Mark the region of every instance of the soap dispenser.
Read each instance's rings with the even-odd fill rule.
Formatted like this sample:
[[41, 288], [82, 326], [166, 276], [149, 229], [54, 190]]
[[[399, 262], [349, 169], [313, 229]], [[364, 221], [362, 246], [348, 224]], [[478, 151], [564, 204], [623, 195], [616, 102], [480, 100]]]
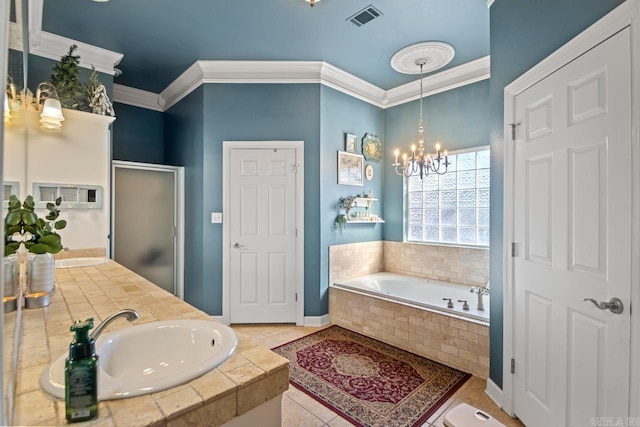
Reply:
[[97, 396], [98, 382], [97, 374], [98, 366], [98, 357], [95, 352], [94, 340], [89, 335], [89, 331], [93, 326], [93, 317], [84, 321], [76, 321], [71, 325], [70, 330], [75, 333], [75, 338], [69, 346], [69, 356], [65, 362], [65, 394], [66, 418], [68, 422], [86, 421], [98, 416], [98, 400]]

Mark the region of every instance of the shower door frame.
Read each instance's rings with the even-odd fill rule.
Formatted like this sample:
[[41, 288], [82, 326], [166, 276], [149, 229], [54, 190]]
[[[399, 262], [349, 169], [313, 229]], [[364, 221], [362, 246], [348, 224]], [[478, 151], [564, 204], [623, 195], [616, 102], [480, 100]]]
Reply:
[[184, 231], [185, 227], [184, 196], [184, 167], [125, 161], [117, 161], [112, 161], [111, 186], [111, 228], [110, 251], [111, 258], [114, 258], [115, 248], [115, 174], [116, 168], [162, 172], [170, 172], [174, 173], [174, 188], [175, 192], [174, 199], [175, 230], [174, 249], [174, 273], [175, 295], [182, 300], [184, 300]]

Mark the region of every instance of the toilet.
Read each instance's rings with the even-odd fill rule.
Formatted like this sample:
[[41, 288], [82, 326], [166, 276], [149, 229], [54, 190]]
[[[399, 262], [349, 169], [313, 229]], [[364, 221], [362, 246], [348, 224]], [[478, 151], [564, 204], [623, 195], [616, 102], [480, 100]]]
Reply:
[[447, 427], [505, 427], [504, 425], [482, 410], [475, 408], [465, 403], [463, 403], [458, 405], [446, 414], [444, 420], [444, 425]]

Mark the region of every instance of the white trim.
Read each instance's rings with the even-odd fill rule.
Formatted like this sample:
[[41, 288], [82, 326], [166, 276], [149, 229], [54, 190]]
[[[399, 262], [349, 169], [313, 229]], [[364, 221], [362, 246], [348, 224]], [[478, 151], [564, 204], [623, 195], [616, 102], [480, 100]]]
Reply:
[[[165, 102], [164, 111], [170, 108], [202, 84], [209, 83], [223, 83], [227, 84], [240, 83], [293, 84], [318, 83], [336, 90], [384, 109], [412, 101], [419, 98], [419, 80], [387, 90], [382, 89], [329, 63], [321, 61], [196, 61], [165, 89], [158, 96]], [[486, 56], [423, 78], [424, 87], [423, 96], [428, 96], [490, 78], [490, 57]]]
[[[513, 170], [513, 152], [510, 141], [509, 123], [513, 122], [515, 111], [515, 99], [517, 95], [626, 27], [631, 25], [632, 35], [632, 109], [634, 110], [632, 127], [634, 172], [633, 193], [633, 223], [637, 225], [640, 218], [640, 201], [638, 195], [640, 184], [640, 119], [637, 114], [640, 109], [640, 86], [638, 47], [640, 43], [640, 32], [636, 27], [640, 6], [640, 0], [628, 0], [598, 21], [508, 85], [504, 90], [504, 145], [505, 149], [504, 164], [504, 181], [503, 270], [503, 311], [504, 315], [503, 370], [503, 409], [510, 414], [514, 414], [513, 391], [513, 383], [509, 360], [513, 353], [513, 332], [510, 328], [514, 318], [514, 304], [511, 290], [513, 285], [510, 244], [513, 240], [513, 207], [510, 203], [513, 199]], [[640, 306], [638, 259], [640, 248], [640, 231], [637, 227], [633, 229], [633, 254], [631, 307]], [[640, 315], [632, 316], [631, 335], [631, 378], [637, 378], [640, 373], [640, 345], [637, 334], [640, 329]], [[640, 386], [637, 381], [631, 381], [630, 398], [630, 414], [636, 415], [640, 407]]]
[[489, 397], [496, 405], [498, 408], [502, 408], [503, 396], [503, 392], [489, 377], [486, 382], [486, 387], [485, 392]]
[[496, 0], [487, 0], [487, 8], [491, 8], [491, 7], [495, 1]]
[[330, 323], [330, 317], [329, 313], [324, 315], [318, 316], [305, 316], [304, 319], [304, 326], [313, 327], [319, 327], [327, 325]]
[[118, 84], [113, 84], [113, 100], [115, 103], [119, 103], [161, 112], [164, 112], [164, 102], [159, 94]]
[[212, 320], [219, 321], [217, 322], [223, 323], [228, 325], [228, 324], [223, 317], [224, 316], [220, 316], [212, 315], [214, 316], [210, 316]]
[[[184, 167], [180, 166], [173, 166], [114, 160], [112, 163], [111, 185], [113, 190], [115, 187], [115, 168], [169, 172], [174, 173], [174, 185], [176, 190], [175, 199], [175, 211], [176, 237], [174, 259], [174, 272], [175, 292], [177, 297], [184, 300], [184, 243], [185, 227], [184, 204]], [[111, 232], [112, 236], [111, 241], [111, 256], [114, 257], [115, 239], [115, 191], [112, 191], [111, 198]]]
[[[423, 97], [429, 96], [490, 78], [490, 56], [486, 56], [423, 78]], [[385, 94], [382, 108], [388, 108], [419, 99], [420, 95], [420, 79], [391, 89]]]
[[62, 110], [64, 118], [69, 118], [71, 117], [82, 120], [87, 121], [101, 123], [108, 125], [112, 124], [116, 120], [116, 116], [111, 116], [96, 114], [88, 112], [64, 108]]
[[297, 294], [296, 313], [296, 325], [301, 326], [305, 324], [304, 309], [304, 222], [304, 141], [223, 141], [223, 221], [222, 225], [223, 237], [223, 262], [222, 311], [221, 322], [230, 324], [230, 284], [229, 261], [230, 257], [229, 250], [231, 246], [229, 224], [225, 219], [230, 217], [230, 169], [229, 171], [231, 149], [263, 149], [267, 148], [294, 149], [296, 153], [296, 164], [298, 165], [296, 177], [296, 225], [297, 231], [295, 252], [296, 256], [296, 290]]

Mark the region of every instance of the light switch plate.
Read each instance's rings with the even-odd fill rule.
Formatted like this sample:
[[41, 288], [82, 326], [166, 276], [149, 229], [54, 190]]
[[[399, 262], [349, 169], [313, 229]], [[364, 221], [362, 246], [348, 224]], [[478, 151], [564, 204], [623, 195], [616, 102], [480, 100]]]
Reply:
[[222, 213], [220, 212], [212, 212], [211, 215], [211, 223], [222, 223]]

